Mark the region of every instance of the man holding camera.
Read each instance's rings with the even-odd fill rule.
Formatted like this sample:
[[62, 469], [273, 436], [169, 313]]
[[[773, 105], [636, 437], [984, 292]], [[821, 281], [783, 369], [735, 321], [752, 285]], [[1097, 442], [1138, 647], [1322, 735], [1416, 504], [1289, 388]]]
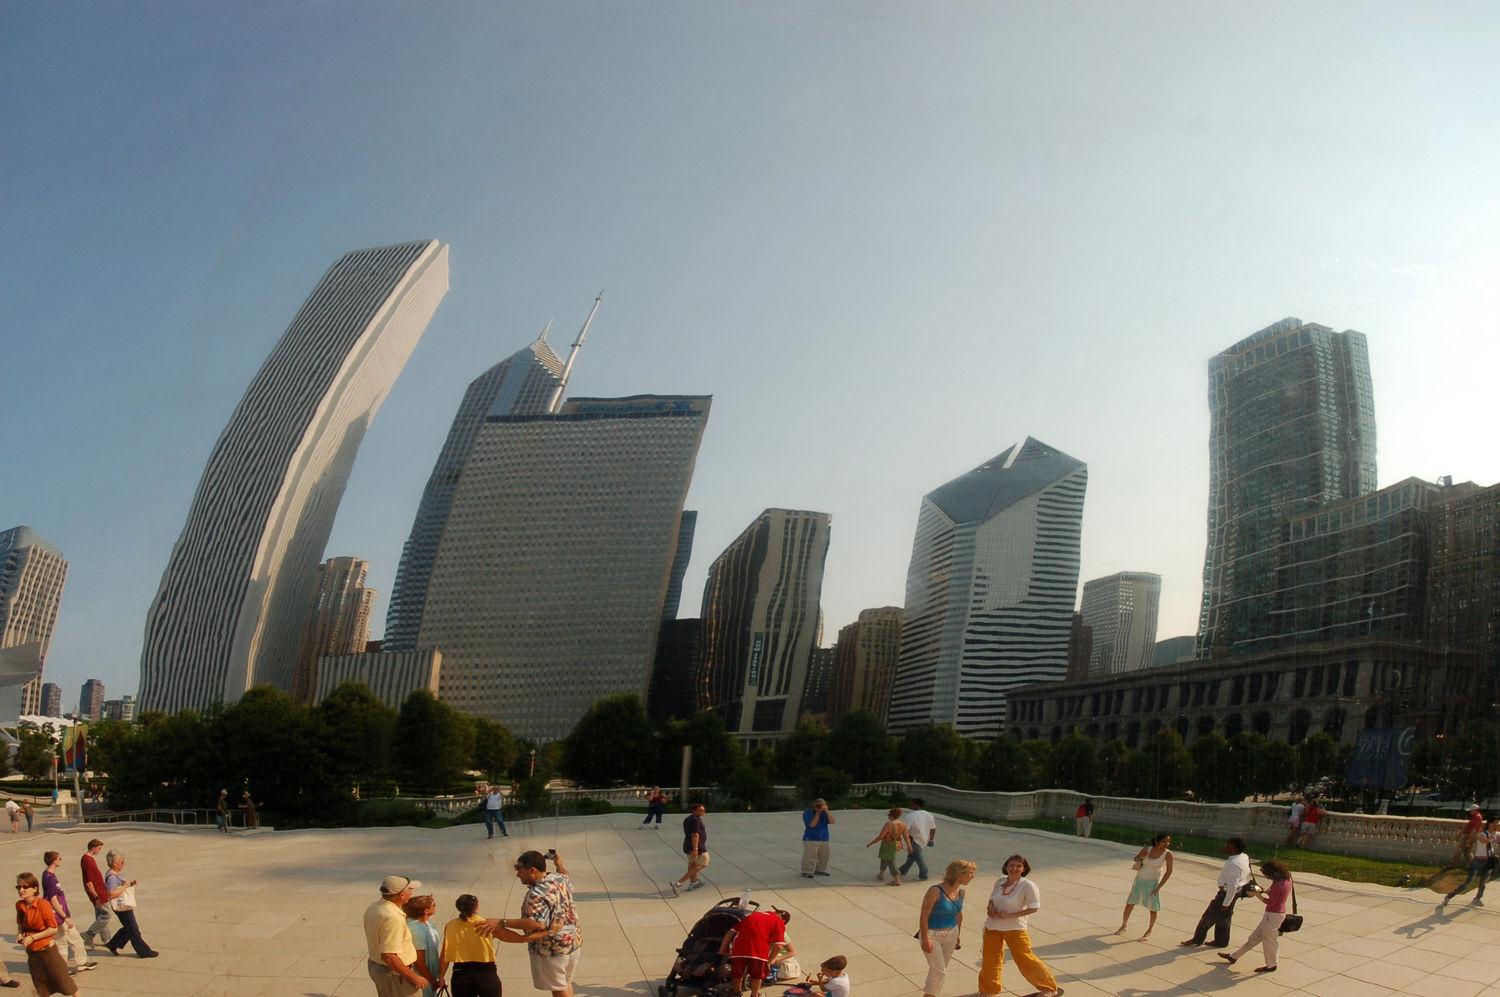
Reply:
[[[516, 878], [528, 888], [522, 902], [522, 916], [517, 919], [500, 919], [487, 922], [492, 932], [497, 927], [517, 930], [527, 934], [547, 932], [528, 941], [530, 965], [534, 987], [558, 997], [573, 997], [572, 983], [581, 951], [581, 934], [571, 894], [571, 884], [567, 871], [554, 849], [545, 854], [530, 850], [519, 856], [514, 868]], [[546, 873], [546, 863], [550, 858], [556, 870], [553, 874]]]
[[811, 807], [803, 812], [804, 829], [801, 874], [803, 878], [811, 878], [815, 875], [828, 876], [827, 868], [830, 851], [830, 840], [829, 827], [836, 821], [828, 811], [826, 802], [821, 798], [814, 801]]

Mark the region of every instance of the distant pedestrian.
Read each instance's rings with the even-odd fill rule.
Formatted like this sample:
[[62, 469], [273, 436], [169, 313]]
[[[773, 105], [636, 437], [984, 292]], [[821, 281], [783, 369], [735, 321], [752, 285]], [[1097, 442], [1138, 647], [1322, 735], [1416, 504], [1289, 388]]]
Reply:
[[15, 834], [19, 834], [19, 823], [21, 815], [21, 809], [17, 802], [13, 799], [7, 799], [5, 806], [6, 812], [11, 824], [11, 833]]
[[487, 923], [478, 915], [479, 901], [474, 895], [465, 894], [458, 897], [455, 904], [458, 916], [448, 922], [444, 929], [438, 980], [443, 979], [449, 966], [453, 968], [451, 991], [452, 997], [502, 997], [501, 983], [497, 969], [494, 939], [487, 929]]
[[494, 838], [494, 828], [498, 824], [502, 837], [509, 837], [503, 818], [504, 795], [499, 785], [490, 785], [485, 798], [483, 815], [489, 839]]
[[218, 828], [226, 834], [231, 832], [231, 805], [228, 798], [227, 789], [221, 789], [216, 806]]
[[44, 856], [46, 868], [41, 878], [41, 897], [52, 906], [58, 926], [56, 938], [60, 952], [67, 958], [71, 956], [75, 974], [97, 968], [97, 963], [89, 960], [84, 940], [72, 919], [64, 891], [57, 876], [62, 860], [61, 854], [54, 850], [46, 852]]
[[1473, 880], [1478, 877], [1478, 886], [1476, 894], [1471, 904], [1475, 906], [1484, 906], [1482, 900], [1487, 880], [1490, 876], [1492, 862], [1500, 853], [1500, 817], [1490, 821], [1487, 827], [1472, 836], [1471, 849], [1469, 856], [1467, 877], [1446, 896], [1438, 906], [1445, 906]]
[[362, 920], [367, 948], [367, 971], [374, 985], [377, 997], [412, 997], [423, 990], [427, 981], [414, 969], [417, 958], [415, 945], [403, 908], [421, 884], [404, 876], [390, 875], [385, 878], [380, 887], [380, 898], [365, 909]]
[[138, 880], [126, 880], [123, 872], [125, 857], [123, 852], [112, 850], [106, 854], [106, 861], [109, 871], [104, 878], [111, 909], [121, 921], [122, 926], [105, 946], [114, 955], [119, 956], [119, 950], [129, 943], [140, 958], [156, 958], [159, 954], [146, 943], [141, 935], [136, 917], [136, 901], [135, 890]]
[[1288, 848], [1295, 845], [1300, 829], [1302, 816], [1306, 809], [1306, 805], [1302, 798], [1298, 797], [1292, 802], [1288, 816], [1288, 834], [1285, 844]]
[[1038, 912], [1041, 905], [1040, 889], [1028, 878], [1031, 868], [1024, 856], [1013, 855], [1004, 862], [1005, 875], [996, 882], [989, 899], [983, 935], [983, 950], [978, 992], [986, 997], [996, 997], [1001, 993], [1004, 950], [1007, 946], [1022, 975], [1038, 992], [1037, 997], [1056, 997], [1062, 993], [1049, 969], [1033, 952], [1028, 935], [1029, 916]]
[[685, 882], [687, 891], [697, 890], [701, 885], [697, 877], [709, 862], [710, 856], [707, 846], [708, 834], [704, 820], [706, 809], [702, 804], [695, 804], [683, 823], [684, 836], [683, 851], [687, 859], [687, 870], [682, 877], [670, 885], [674, 895], [679, 895]]
[[39, 882], [34, 874], [26, 872], [17, 876], [16, 883], [19, 898], [16, 904], [18, 932], [18, 943], [26, 947], [28, 966], [36, 994], [47, 997], [52, 994], [76, 995], [80, 990], [69, 974], [67, 966], [54, 940], [59, 926], [51, 905], [41, 899]]
[[242, 794], [242, 806], [246, 813], [246, 827], [252, 829], [259, 827], [257, 808], [248, 790], [245, 790]]
[[803, 812], [804, 829], [801, 874], [803, 878], [811, 878], [815, 875], [825, 876], [830, 875], [827, 871], [830, 851], [830, 826], [836, 822], [834, 817], [829, 813], [826, 802], [820, 798]]
[[1171, 838], [1166, 834], [1156, 834], [1148, 845], [1142, 847], [1134, 858], [1133, 865], [1136, 875], [1123, 912], [1122, 924], [1114, 935], [1124, 935], [1134, 907], [1138, 905], [1144, 906], [1149, 912], [1149, 923], [1146, 932], [1141, 936], [1142, 940], [1149, 938], [1161, 909], [1159, 893], [1171, 876], [1174, 868], [1174, 860], [1170, 850]]
[[961, 947], [961, 934], [965, 888], [974, 878], [978, 866], [969, 861], [955, 860], [948, 865], [941, 883], [928, 889], [924, 895], [919, 918], [919, 938], [929, 969], [923, 988], [924, 997], [940, 997], [946, 977], [947, 969], [955, 951]]
[[29, 801], [25, 801], [20, 805], [26, 821], [28, 834], [33, 832], [35, 812], [33, 804]]
[[1249, 857], [1245, 855], [1245, 843], [1242, 838], [1232, 837], [1226, 842], [1221, 851], [1227, 856], [1217, 879], [1217, 892], [1201, 916], [1192, 937], [1178, 944], [1191, 947], [1205, 944], [1209, 929], [1212, 928], [1214, 939], [1209, 945], [1216, 948], [1228, 948], [1234, 907], [1242, 888], [1251, 881]]
[[1280, 928], [1287, 915], [1287, 901], [1293, 895], [1294, 885], [1287, 867], [1278, 861], [1267, 861], [1259, 868], [1273, 883], [1268, 891], [1256, 886], [1252, 887], [1253, 895], [1266, 906], [1260, 922], [1239, 948], [1232, 953], [1219, 953], [1231, 966], [1258, 943], [1262, 946], [1265, 964], [1254, 971], [1258, 973], [1274, 972], [1277, 968]]
[[499, 924], [531, 934], [546, 932], [528, 942], [530, 966], [534, 989], [550, 992], [555, 997], [573, 997], [572, 985], [581, 953], [582, 936], [572, 896], [570, 876], [554, 849], [550, 854], [555, 870], [551, 875], [546, 872], [547, 856], [535, 851], [523, 852], [516, 864], [516, 878], [529, 888], [523, 899], [520, 919]]
[[1091, 837], [1092, 823], [1092, 818], [1095, 811], [1095, 804], [1092, 797], [1085, 797], [1075, 813], [1075, 832], [1078, 837], [1087, 838]]
[[644, 828], [652, 823], [654, 817], [656, 827], [659, 831], [664, 816], [667, 798], [662, 792], [660, 787], [653, 787], [647, 799], [647, 809], [645, 818], [639, 827]]
[[747, 975], [751, 997], [758, 997], [763, 982], [767, 975], [772, 950], [785, 941], [785, 929], [791, 918], [790, 912], [774, 908], [770, 911], [756, 911], [747, 915], [724, 936], [719, 952], [720, 956], [728, 956], [731, 961], [731, 982], [736, 994], [742, 993]]
[[1461, 868], [1466, 867], [1478, 833], [1484, 829], [1484, 818], [1477, 804], [1468, 805], [1468, 819], [1455, 836], [1455, 851], [1449, 864]]
[[1321, 819], [1326, 815], [1327, 811], [1321, 808], [1315, 798], [1309, 798], [1307, 802], [1299, 828], [1298, 848], [1306, 848], [1319, 830]]
[[435, 898], [431, 895], [411, 896], [402, 906], [417, 955], [412, 968], [427, 982], [421, 993], [423, 997], [434, 997], [444, 978], [441, 965], [442, 939], [438, 931], [429, 922], [436, 910]]
[[902, 819], [908, 830], [910, 854], [900, 869], [901, 874], [907, 874], [914, 863], [918, 869], [918, 879], [924, 881], [929, 878], [929, 871], [925, 856], [925, 849], [935, 846], [936, 825], [934, 816], [926, 810], [923, 799], [912, 799], [913, 806], [903, 814]]
[[895, 860], [900, 850], [905, 849], [910, 841], [906, 826], [901, 820], [901, 808], [893, 808], [888, 813], [887, 821], [873, 840], [867, 844], [867, 848], [879, 842], [880, 848], [878, 853], [879, 867], [876, 879], [883, 882], [885, 873], [888, 867], [892, 875], [891, 886], [900, 886], [900, 876]]
[[86, 853], [79, 859], [85, 891], [95, 910], [95, 918], [89, 928], [82, 933], [84, 940], [96, 944], [103, 944], [106, 940], [111, 913], [105, 879], [97, 863], [97, 858], [103, 850], [103, 842], [97, 838], [88, 841]]

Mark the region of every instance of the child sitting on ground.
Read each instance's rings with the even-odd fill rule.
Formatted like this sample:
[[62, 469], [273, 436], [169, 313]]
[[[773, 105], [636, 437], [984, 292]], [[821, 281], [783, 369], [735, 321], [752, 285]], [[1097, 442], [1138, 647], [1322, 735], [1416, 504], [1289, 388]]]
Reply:
[[832, 997], [850, 997], [851, 983], [845, 969], [847, 965], [847, 958], [841, 955], [836, 955], [822, 963], [817, 977], [809, 981], [813, 986]]

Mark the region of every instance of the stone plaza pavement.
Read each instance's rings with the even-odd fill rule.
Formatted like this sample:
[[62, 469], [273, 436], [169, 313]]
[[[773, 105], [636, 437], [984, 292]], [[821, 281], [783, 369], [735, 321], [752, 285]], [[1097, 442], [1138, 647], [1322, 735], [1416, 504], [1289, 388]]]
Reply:
[[[285, 832], [229, 837], [210, 831], [177, 833], [101, 828], [0, 837], [10, 872], [41, 871], [40, 854], [51, 847], [64, 853], [63, 882], [76, 909], [84, 904], [77, 860], [90, 836], [127, 853], [127, 871], [138, 880], [139, 917], [144, 937], [163, 954], [150, 962], [97, 950], [100, 969], [78, 977], [86, 995], [366, 995], [374, 992], [365, 970], [360, 916], [386, 873], [410, 874], [438, 899], [437, 923], [447, 922], [459, 893], [476, 893], [484, 915], [517, 914], [522, 890], [512, 876], [512, 859], [526, 848], [558, 848], [573, 877], [585, 942], [577, 983], [581, 997], [653, 996], [690, 926], [714, 903], [750, 886], [753, 899], [793, 911], [789, 932], [805, 968], [843, 953], [858, 997], [916, 997], [926, 968], [914, 934], [923, 885], [912, 881], [897, 889], [875, 882], [876, 850], [862, 847], [879, 830], [881, 812], [837, 812], [830, 878], [799, 878], [801, 820], [797, 814], [708, 814], [711, 861], [704, 889], [674, 898], [665, 885], [682, 874], [680, 818], [670, 818], [661, 831], [637, 829], [641, 817], [624, 814], [513, 825], [511, 837], [485, 840], [482, 824], [434, 831], [412, 828]], [[1305, 929], [1284, 939], [1276, 975], [1252, 976], [1260, 953], [1247, 954], [1232, 972], [1210, 950], [1178, 948], [1212, 893], [1217, 862], [1180, 855], [1153, 938], [1135, 941], [1147, 922], [1137, 909], [1128, 939], [1112, 937], [1132, 876], [1128, 846], [939, 818], [938, 844], [929, 851], [935, 879], [953, 857], [977, 861], [981, 871], [968, 896], [970, 916], [945, 990], [952, 997], [975, 993], [984, 900], [1006, 854], [1024, 852], [1043, 894], [1043, 911], [1032, 918], [1032, 943], [1070, 995], [1156, 997], [1229, 992], [1250, 997], [1308, 994], [1330, 997], [1401, 994], [1447, 997], [1500, 994], [1500, 914], [1464, 905], [1435, 911], [1434, 894], [1306, 877], [1297, 882]], [[504, 944], [499, 959], [504, 986], [511, 997], [533, 994], [523, 948]], [[10, 934], [0, 950], [12, 975], [29, 987], [23, 955]], [[1243, 902], [1232, 936], [1237, 946], [1258, 916], [1259, 902]], [[1007, 960], [1006, 993], [1033, 992]]]

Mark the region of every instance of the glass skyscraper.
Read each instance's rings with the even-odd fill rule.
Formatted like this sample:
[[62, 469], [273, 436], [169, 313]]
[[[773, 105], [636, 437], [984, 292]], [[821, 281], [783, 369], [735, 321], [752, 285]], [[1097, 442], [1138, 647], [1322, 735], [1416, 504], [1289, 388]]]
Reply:
[[1278, 553], [1288, 521], [1373, 491], [1376, 487], [1376, 432], [1368, 352], [1364, 335], [1287, 318], [1248, 337], [1212, 359], [1209, 366], [1210, 436], [1210, 495], [1203, 598], [1197, 644], [1198, 657], [1247, 652], [1258, 622], [1286, 608], [1276, 604]]
[[896, 731], [927, 723], [951, 724], [968, 736], [995, 737], [1006, 722], [1006, 691], [1019, 685], [1065, 678], [1079, 571], [1081, 523], [1087, 480], [1087, 465], [1030, 437], [972, 471], [927, 494], [922, 501], [907, 582], [901, 657], [892, 694], [889, 726]]

